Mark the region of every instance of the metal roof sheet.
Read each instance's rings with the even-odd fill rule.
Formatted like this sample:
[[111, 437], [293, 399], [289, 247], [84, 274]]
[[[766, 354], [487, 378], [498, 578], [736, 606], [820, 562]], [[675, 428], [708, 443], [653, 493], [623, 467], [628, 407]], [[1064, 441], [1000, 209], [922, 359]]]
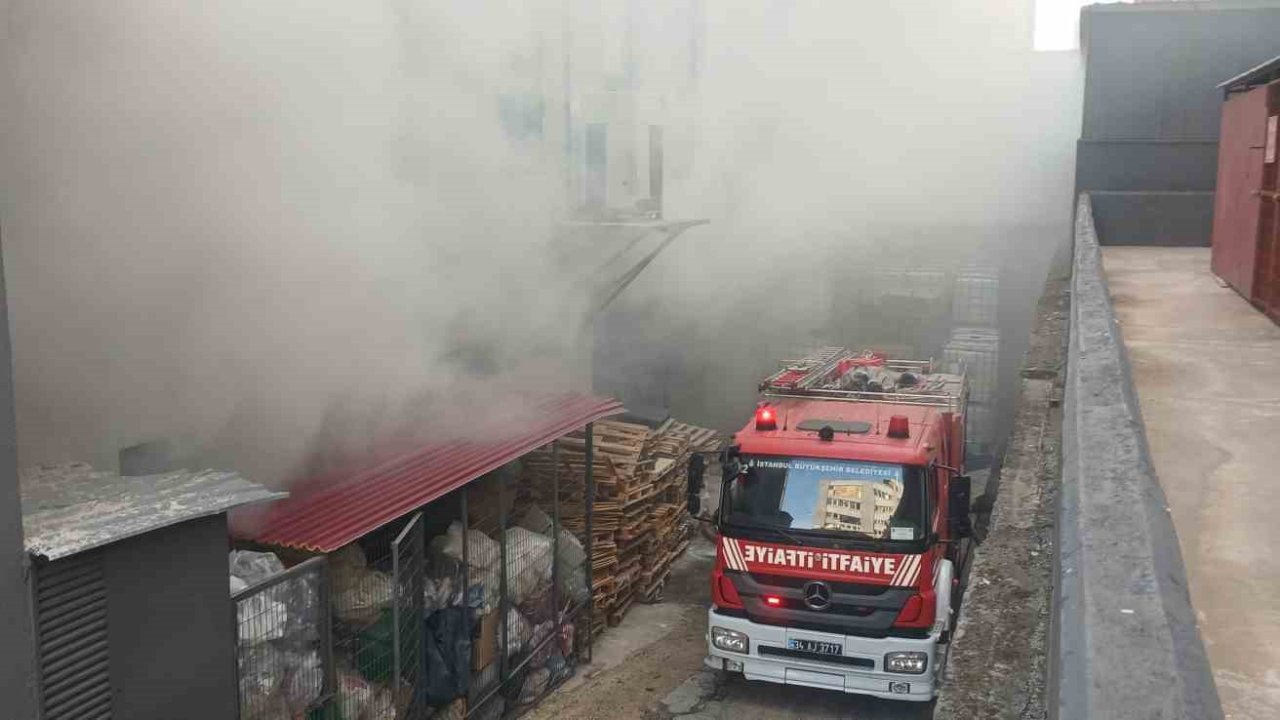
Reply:
[[1217, 89], [1222, 89], [1229, 92], [1246, 90], [1258, 85], [1266, 84], [1276, 79], [1280, 72], [1280, 55], [1260, 64], [1217, 85]]
[[617, 400], [582, 394], [571, 394], [528, 401], [525, 413], [504, 413], [503, 423], [488, 417], [475, 424], [477, 431], [469, 436], [428, 442], [369, 469], [336, 479], [319, 479], [296, 487], [289, 498], [254, 513], [240, 512], [233, 517], [233, 533], [247, 540], [328, 553], [555, 439], [602, 418], [622, 413], [624, 409]]
[[286, 493], [271, 491], [232, 472], [213, 470], [182, 470], [147, 476], [121, 476], [115, 473], [96, 471], [86, 463], [28, 468], [20, 474], [25, 549], [28, 553], [49, 560], [54, 560], [188, 520], [224, 512], [238, 506], [286, 497]]

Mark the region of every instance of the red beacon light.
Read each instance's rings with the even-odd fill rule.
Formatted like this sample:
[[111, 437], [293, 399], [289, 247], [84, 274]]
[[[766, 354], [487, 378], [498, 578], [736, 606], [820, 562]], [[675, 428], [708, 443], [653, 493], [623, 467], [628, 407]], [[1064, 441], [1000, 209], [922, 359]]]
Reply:
[[765, 596], [764, 599], [765, 604], [771, 607], [780, 607], [782, 604], [782, 598], [777, 596]]
[[890, 418], [887, 431], [887, 436], [891, 438], [905, 439], [910, 437], [908, 417], [903, 415], [895, 415]]
[[777, 424], [776, 411], [771, 406], [761, 406], [756, 410], [755, 429], [759, 431], [769, 431], [777, 429]]

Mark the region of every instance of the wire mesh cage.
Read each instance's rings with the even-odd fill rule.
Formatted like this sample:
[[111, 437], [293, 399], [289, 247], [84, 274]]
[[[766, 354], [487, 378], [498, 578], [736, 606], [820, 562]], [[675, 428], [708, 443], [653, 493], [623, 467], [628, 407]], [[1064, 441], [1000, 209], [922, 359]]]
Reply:
[[237, 657], [241, 720], [285, 720], [302, 717], [324, 704], [333, 692], [332, 658], [329, 647], [326, 566], [324, 558], [314, 558], [287, 570], [269, 553], [233, 552], [233, 577], [252, 574], [253, 570], [236, 574], [236, 564], [274, 565], [258, 570], [257, 574], [270, 576], [232, 595], [237, 627]]
[[[580, 658], [589, 657], [594, 605], [592, 598], [592, 441], [580, 439], [553, 443], [446, 496], [403, 523], [394, 523], [324, 557], [312, 559], [236, 597], [242, 637], [266, 639], [242, 642], [242, 717], [250, 720], [298, 718], [309, 720], [413, 720], [430, 717], [509, 717], [530, 706], [572, 675]], [[286, 616], [260, 588], [295, 582], [305, 583], [304, 604], [314, 613]], [[290, 661], [301, 670], [272, 670], [283, 663], [272, 653], [287, 641], [290, 647], [302, 644], [319, 660]], [[276, 689], [289, 683], [313, 683], [298, 701]]]
[[395, 594], [393, 600], [393, 676], [396, 680], [396, 695], [403, 698], [408, 693], [406, 701], [398, 705], [399, 717], [414, 719], [426, 716], [421, 684], [424, 674], [424, 644], [423, 639], [425, 614], [425, 556], [423, 519], [420, 514], [414, 516], [392, 543], [392, 575]]
[[422, 642], [424, 606], [424, 560], [422, 521], [420, 515], [413, 516], [390, 541], [376, 537], [346, 546], [330, 555], [332, 586], [333, 629], [332, 633], [336, 673], [336, 693], [333, 705], [337, 717], [367, 720], [401, 720], [425, 716], [418, 688], [423, 674]]
[[[473, 657], [468, 711], [472, 717], [500, 717], [510, 715], [535, 703], [573, 673], [583, 646], [577, 628], [590, 624], [581, 617], [589, 608], [589, 544], [582, 542], [587, 530], [585, 493], [589, 478], [580, 456], [554, 442], [525, 456], [522, 461], [469, 486], [465, 502], [467, 572], [476, 601], [471, 610]], [[563, 522], [566, 506], [582, 535], [570, 531]]]

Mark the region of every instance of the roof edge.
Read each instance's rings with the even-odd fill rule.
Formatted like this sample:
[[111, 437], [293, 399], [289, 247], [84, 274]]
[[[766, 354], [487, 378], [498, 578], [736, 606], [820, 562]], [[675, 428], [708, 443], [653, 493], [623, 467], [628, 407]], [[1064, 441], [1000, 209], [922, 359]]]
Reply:
[[[465, 479], [444, 487], [435, 487], [423, 493], [417, 505], [405, 509], [372, 514], [342, 530], [323, 534], [280, 527], [280, 522], [289, 525], [299, 520], [299, 515], [280, 517], [263, 516], [260, 520], [268, 525], [258, 529], [237, 531], [233, 528], [233, 537], [263, 544], [321, 553], [333, 552], [378, 528], [407, 516], [420, 508], [459, 488], [464, 486], [538, 447], [583, 428], [588, 424], [625, 413], [625, 407], [618, 399], [593, 396], [600, 403], [590, 411], [578, 416], [560, 420], [547, 428], [547, 432], [529, 443], [513, 445], [514, 454], [495, 452], [494, 459], [471, 467]], [[392, 467], [413, 452], [382, 463], [377, 469], [358, 473], [303, 500], [314, 503], [317, 496], [335, 496], [351, 489], [355, 481], [366, 482], [381, 469]], [[259, 521], [255, 519], [249, 525], [256, 525]]]
[[1082, 6], [1081, 12], [1093, 14], [1128, 14], [1171, 12], [1179, 13], [1188, 12], [1206, 12], [1269, 9], [1280, 9], [1280, 0], [1168, 0], [1147, 2], [1120, 2], [1098, 3]]
[[1268, 83], [1280, 77], [1280, 56], [1276, 56], [1217, 85], [1216, 88], [1230, 92], [1242, 91], [1251, 87]]

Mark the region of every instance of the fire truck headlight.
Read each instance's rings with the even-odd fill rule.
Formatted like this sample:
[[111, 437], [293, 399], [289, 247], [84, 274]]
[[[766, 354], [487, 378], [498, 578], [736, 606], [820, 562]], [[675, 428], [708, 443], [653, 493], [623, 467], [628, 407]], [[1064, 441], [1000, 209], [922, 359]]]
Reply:
[[715, 648], [726, 651], [747, 654], [749, 650], [749, 638], [745, 633], [721, 627], [711, 627], [711, 634], [712, 643]]
[[923, 652], [891, 652], [884, 655], [884, 668], [886, 672], [908, 674], [923, 674], [927, 668], [928, 656]]

